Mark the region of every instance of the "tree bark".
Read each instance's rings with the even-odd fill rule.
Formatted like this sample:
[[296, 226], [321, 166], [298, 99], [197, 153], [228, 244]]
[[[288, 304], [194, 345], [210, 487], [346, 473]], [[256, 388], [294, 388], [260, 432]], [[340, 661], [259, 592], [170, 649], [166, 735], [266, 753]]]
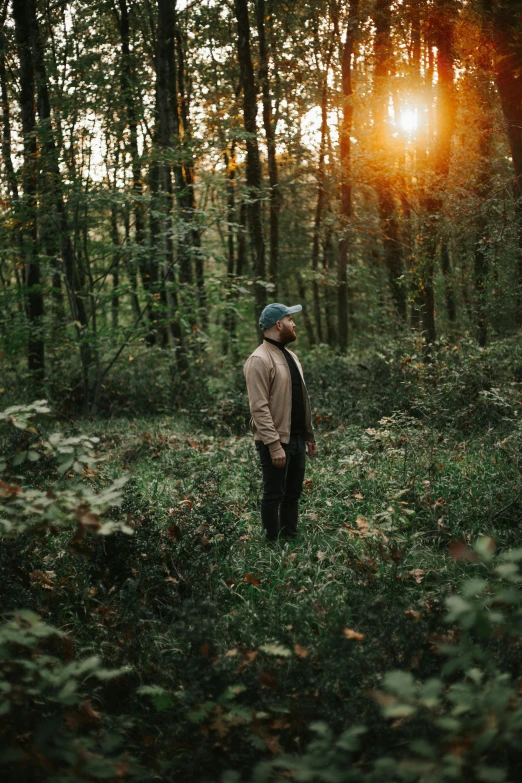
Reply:
[[265, 0], [256, 0], [257, 25], [260, 61], [259, 74], [259, 82], [261, 86], [263, 113], [263, 122], [267, 146], [268, 170], [270, 189], [269, 197], [270, 211], [270, 246], [269, 279], [274, 286], [271, 296], [277, 300], [277, 286], [279, 243], [279, 216], [281, 205], [281, 196], [279, 185], [278, 168], [276, 154], [275, 129], [272, 114], [269, 74], [269, 60], [266, 42], [265, 27], [266, 8]]
[[43, 47], [36, 10], [36, 0], [16, 0], [25, 6], [24, 10], [29, 23], [34, 69], [36, 80], [38, 113], [40, 122], [39, 136], [42, 140], [41, 165], [45, 170], [54, 201], [56, 229], [60, 239], [60, 246], [70, 309], [79, 342], [82, 365], [84, 405], [87, 413], [89, 407], [89, 370], [93, 356], [96, 358], [96, 348], [93, 349], [87, 340], [88, 319], [81, 293], [83, 286], [81, 275], [77, 269], [69, 229], [57, 148], [53, 132], [48, 82]]
[[348, 343], [348, 297], [347, 274], [349, 239], [348, 235], [352, 214], [351, 155], [351, 135], [353, 120], [353, 110], [352, 97], [353, 93], [352, 72], [352, 59], [358, 27], [359, 0], [349, 0], [349, 16], [343, 49], [342, 64], [343, 115], [340, 133], [341, 193], [341, 238], [339, 250], [337, 273], [337, 300], [338, 344], [341, 351], [345, 353]]
[[196, 288], [201, 321], [204, 329], [208, 327], [208, 305], [205, 286], [204, 271], [204, 256], [202, 252], [200, 230], [197, 224], [194, 167], [194, 159], [192, 149], [192, 131], [190, 123], [189, 104], [189, 96], [185, 68], [185, 42], [177, 25], [176, 28], [176, 48], [178, 67], [178, 78], [179, 110], [181, 118], [182, 135], [179, 132], [183, 166], [184, 190], [183, 197], [185, 221], [187, 222], [187, 240], [183, 250], [188, 256], [188, 260], [191, 265], [194, 260]]
[[[179, 127], [174, 43], [175, 39], [175, 7], [172, 0], [158, 0], [156, 64], [156, 142], [163, 153], [173, 149], [175, 153], [173, 167], [177, 193], [181, 199], [184, 188], [184, 180], [179, 151]], [[172, 335], [175, 345], [179, 369], [185, 370], [187, 366], [184, 348], [184, 341], [180, 323], [177, 284], [174, 273], [174, 258], [172, 236], [172, 201], [173, 195], [171, 167], [168, 163], [160, 163], [159, 168], [159, 179], [163, 196], [162, 200], [163, 222], [163, 255], [165, 266], [163, 278], [167, 287], [166, 297]], [[183, 252], [180, 258], [180, 283], [190, 284], [192, 280], [190, 260]]]
[[377, 177], [376, 187], [384, 249], [384, 258], [396, 312], [403, 324], [407, 318], [406, 297], [403, 276], [404, 268], [399, 223], [392, 184], [386, 171], [387, 160], [386, 149], [389, 145], [387, 115], [389, 89], [390, 85], [389, 79], [394, 69], [394, 54], [391, 36], [391, 24], [392, 4], [391, 0], [377, 0], [373, 16], [375, 27], [374, 52], [375, 62], [374, 88], [375, 110], [375, 147], [381, 155], [380, 170]]
[[13, 13], [20, 70], [20, 100], [24, 153], [23, 172], [22, 176], [24, 197], [23, 242], [23, 253], [25, 264], [26, 305], [29, 324], [28, 351], [28, 369], [38, 384], [43, 383], [45, 368], [45, 348], [42, 333], [42, 321], [44, 313], [44, 303], [38, 254], [37, 201], [38, 179], [38, 150], [36, 133], [34, 56], [31, 44], [31, 15], [28, 0], [13, 0]]
[[236, 171], [235, 152], [235, 142], [231, 143], [230, 153], [225, 149], [223, 156], [226, 169], [226, 191], [227, 213], [227, 278], [223, 341], [222, 345], [224, 354], [227, 355], [236, 338], [236, 318], [232, 303], [234, 297], [232, 289], [235, 273], [235, 254], [234, 231], [236, 206], [235, 201], [235, 175]]
[[489, 232], [487, 210], [483, 209], [491, 195], [491, 180], [490, 176], [493, 154], [493, 100], [490, 76], [492, 70], [488, 46], [482, 46], [477, 57], [478, 72], [476, 82], [476, 97], [478, 112], [478, 134], [479, 138], [476, 171], [476, 182], [473, 188], [478, 202], [474, 257], [475, 321], [478, 344], [484, 348], [488, 340], [488, 292], [489, 258], [488, 248]]
[[506, 132], [509, 142], [515, 177], [513, 185], [518, 242], [517, 287], [517, 298], [516, 321], [517, 325], [522, 325], [522, 79], [520, 75], [522, 64], [522, 21], [518, 3], [496, 3], [491, 0], [483, 0], [484, 7], [490, 27], [494, 48], [495, 78], [505, 122]]
[[[256, 114], [257, 110], [257, 98], [250, 47], [250, 31], [247, 0], [234, 0], [238, 34], [237, 39], [237, 49], [243, 95], [243, 108], [247, 155], [246, 166], [246, 181], [247, 185], [249, 225], [254, 273], [254, 289], [256, 310], [255, 317], [257, 326], [259, 316], [267, 301], [265, 283], [266, 272], [265, 265], [265, 242], [263, 228], [261, 204], [261, 169], [257, 136]], [[263, 339], [259, 332], [259, 340]]]
[[[437, 51], [437, 96], [436, 133], [432, 150], [430, 168], [431, 180], [428, 184], [429, 191], [424, 194], [423, 203], [426, 214], [426, 223], [424, 235], [422, 273], [422, 318], [423, 330], [428, 344], [434, 343], [436, 336], [434, 282], [435, 263], [440, 240], [439, 228], [441, 212], [444, 204], [443, 193], [448, 174], [450, 162], [451, 142], [455, 125], [456, 110], [454, 90], [454, 61], [453, 38], [456, 8], [453, 1], [437, 0], [433, 13], [433, 38]], [[450, 289], [450, 300], [454, 296]]]
[[[141, 163], [138, 146], [138, 136], [139, 116], [138, 103], [135, 92], [137, 87], [132, 55], [130, 48], [130, 16], [127, 0], [118, 0], [119, 11], [117, 15], [121, 44], [121, 91], [126, 123], [129, 131], [128, 142], [132, 172], [132, 186], [131, 191], [134, 220], [134, 234], [136, 259], [144, 291], [150, 299], [152, 279], [149, 259], [147, 258], [145, 220], [145, 210], [143, 200], [143, 184]], [[152, 324], [147, 339], [149, 346], [154, 342]], [[146, 310], [148, 320], [151, 321], [153, 315], [150, 307]], [[135, 261], [133, 252], [131, 252], [130, 264], [134, 267]]]
[[328, 87], [327, 81], [328, 77], [328, 68], [327, 66], [321, 89], [321, 130], [317, 178], [317, 198], [314, 222], [311, 265], [312, 271], [312, 286], [313, 310], [317, 336], [319, 343], [324, 342], [321, 313], [321, 305], [319, 289], [318, 270], [323, 213], [325, 196], [326, 175], [325, 158], [327, 135]]

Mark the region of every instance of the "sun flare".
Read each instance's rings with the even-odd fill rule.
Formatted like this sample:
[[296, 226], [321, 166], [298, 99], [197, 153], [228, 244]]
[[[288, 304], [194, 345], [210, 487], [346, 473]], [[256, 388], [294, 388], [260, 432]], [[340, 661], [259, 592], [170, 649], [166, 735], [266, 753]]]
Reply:
[[413, 134], [416, 130], [418, 126], [418, 114], [417, 109], [406, 108], [401, 110], [400, 115], [400, 125], [403, 131], [408, 134]]

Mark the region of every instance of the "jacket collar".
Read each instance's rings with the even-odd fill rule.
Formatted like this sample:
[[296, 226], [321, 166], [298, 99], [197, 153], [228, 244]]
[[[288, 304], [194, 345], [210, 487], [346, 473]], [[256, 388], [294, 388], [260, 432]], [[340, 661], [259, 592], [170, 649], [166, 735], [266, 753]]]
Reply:
[[273, 349], [281, 351], [285, 350], [285, 345], [276, 341], [274, 341], [268, 338], [264, 338], [264, 344], [268, 345], [269, 346]]

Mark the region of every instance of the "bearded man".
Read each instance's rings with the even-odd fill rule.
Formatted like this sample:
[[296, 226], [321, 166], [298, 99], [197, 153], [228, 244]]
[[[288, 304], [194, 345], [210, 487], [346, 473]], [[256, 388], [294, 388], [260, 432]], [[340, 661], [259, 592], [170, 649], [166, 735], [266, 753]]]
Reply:
[[261, 517], [266, 539], [272, 541], [278, 538], [294, 540], [297, 536], [298, 514], [298, 502], [303, 490], [306, 456], [314, 456], [317, 451], [312, 423], [310, 403], [300, 362], [286, 346], [296, 340], [297, 336], [292, 316], [302, 310], [301, 304], [289, 307], [279, 303], [273, 303], [266, 306], [260, 315], [259, 324], [264, 334], [264, 341], [250, 356], [244, 366], [251, 416], [251, 426], [262, 469], [263, 479], [263, 491], [261, 503]]

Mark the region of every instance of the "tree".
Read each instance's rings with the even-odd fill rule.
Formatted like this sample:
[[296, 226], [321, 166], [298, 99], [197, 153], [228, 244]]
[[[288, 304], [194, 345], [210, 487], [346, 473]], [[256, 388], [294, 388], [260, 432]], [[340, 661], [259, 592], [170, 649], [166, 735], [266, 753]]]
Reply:
[[353, 93], [352, 64], [355, 43], [358, 27], [359, 0], [350, 0], [348, 18], [342, 56], [342, 76], [343, 114], [340, 132], [341, 199], [340, 213], [341, 217], [341, 236], [337, 272], [337, 301], [338, 335], [339, 348], [342, 352], [346, 351], [348, 343], [348, 295], [347, 274], [350, 222], [352, 215], [351, 149], [351, 138], [353, 119], [353, 110], [352, 97]]
[[246, 180], [248, 191], [248, 207], [249, 223], [255, 280], [254, 287], [256, 310], [256, 323], [261, 311], [266, 304], [265, 272], [265, 244], [261, 205], [261, 166], [258, 146], [256, 117], [257, 109], [257, 98], [250, 46], [250, 27], [247, 0], [234, 0], [234, 5], [237, 23], [237, 51], [240, 68], [240, 74], [243, 97], [243, 113], [247, 156], [246, 167]]
[[28, 353], [28, 368], [39, 385], [44, 379], [45, 361], [45, 345], [42, 330], [42, 320], [44, 312], [44, 299], [41, 285], [42, 281], [39, 260], [37, 204], [38, 172], [38, 153], [36, 127], [35, 98], [35, 69], [31, 30], [32, 13], [31, 0], [13, 0], [13, 13], [20, 70], [20, 104], [24, 150], [24, 160], [22, 177], [24, 198], [22, 224], [23, 255], [25, 267], [26, 305], [29, 322]]

